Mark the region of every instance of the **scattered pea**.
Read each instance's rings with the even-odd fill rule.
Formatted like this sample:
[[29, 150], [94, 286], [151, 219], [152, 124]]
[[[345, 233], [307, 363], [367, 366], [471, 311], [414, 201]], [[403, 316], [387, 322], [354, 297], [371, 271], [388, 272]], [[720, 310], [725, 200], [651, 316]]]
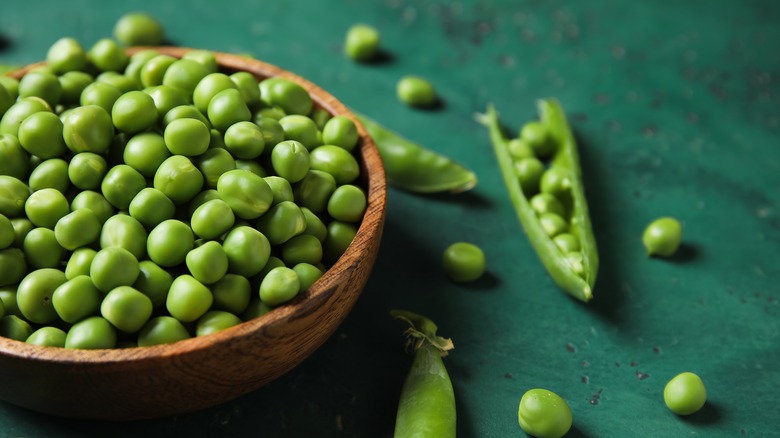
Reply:
[[445, 274], [453, 281], [461, 283], [474, 281], [480, 278], [484, 273], [486, 269], [486, 261], [484, 253], [481, 248], [471, 243], [465, 242], [456, 242], [447, 247], [444, 252], [442, 261]]
[[409, 75], [401, 78], [397, 85], [397, 94], [400, 101], [408, 105], [416, 107], [429, 107], [434, 105], [437, 101], [437, 94], [431, 82], [421, 77]]
[[663, 217], [653, 221], [652, 223], [648, 225], [643, 234], [642, 240], [648, 256], [652, 256], [669, 257], [675, 254], [679, 248], [682, 240], [682, 225], [677, 219], [670, 217]]
[[530, 389], [521, 398], [518, 411], [519, 424], [523, 431], [535, 437], [542, 438], [559, 438], [564, 436], [572, 426], [572, 412], [566, 401], [556, 394], [546, 389]]
[[380, 43], [380, 35], [376, 28], [366, 24], [355, 24], [348, 29], [345, 39], [344, 47], [344, 51], [347, 56], [355, 60], [363, 62], [372, 60], [376, 57]]
[[162, 44], [164, 40], [164, 30], [162, 25], [153, 17], [147, 14], [139, 12], [124, 14], [115, 24], [113, 30], [113, 34], [116, 40], [127, 46], [153, 46]]

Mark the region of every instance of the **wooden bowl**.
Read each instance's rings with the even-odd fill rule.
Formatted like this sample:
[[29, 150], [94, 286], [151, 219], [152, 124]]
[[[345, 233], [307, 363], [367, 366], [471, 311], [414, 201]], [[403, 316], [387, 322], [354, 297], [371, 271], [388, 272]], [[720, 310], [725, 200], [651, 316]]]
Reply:
[[[0, 337], [0, 371], [3, 377], [0, 387], [0, 399], [34, 410], [59, 416], [86, 419], [121, 420], [145, 419], [185, 413], [217, 405], [257, 389], [291, 370], [304, 360], [330, 337], [353, 307], [368, 279], [380, 245], [386, 206], [386, 183], [384, 170], [377, 148], [363, 127], [349, 110], [330, 94], [307, 80], [273, 65], [239, 56], [216, 53], [217, 61], [224, 71], [247, 71], [259, 77], [280, 76], [297, 82], [309, 91], [316, 105], [335, 115], [346, 115], [356, 122], [360, 136], [358, 157], [362, 170], [362, 183], [367, 190], [368, 206], [356, 236], [344, 255], [310, 288], [294, 300], [260, 317], [210, 335], [169, 344], [149, 347], [105, 350], [75, 350], [36, 346]], [[161, 53], [181, 57], [189, 48], [153, 47]], [[34, 66], [29, 66], [11, 74], [18, 78]], [[143, 48], [133, 48], [130, 54]]]

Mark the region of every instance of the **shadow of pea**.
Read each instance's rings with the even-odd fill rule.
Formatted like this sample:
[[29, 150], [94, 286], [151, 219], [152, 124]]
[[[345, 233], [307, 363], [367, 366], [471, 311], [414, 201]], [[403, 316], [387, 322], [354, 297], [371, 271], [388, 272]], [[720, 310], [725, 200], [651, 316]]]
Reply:
[[6, 35], [0, 34], [0, 51], [10, 48], [11, 44], [11, 41]]
[[691, 424], [703, 426], [704, 425], [711, 425], [719, 423], [724, 418], [724, 410], [718, 406], [718, 404], [708, 400], [700, 410], [693, 414], [685, 416], [679, 416], [680, 420]]
[[701, 248], [697, 245], [691, 243], [683, 242], [675, 253], [675, 254], [671, 256], [666, 258], [669, 262], [678, 263], [689, 263], [695, 261], [701, 257]]

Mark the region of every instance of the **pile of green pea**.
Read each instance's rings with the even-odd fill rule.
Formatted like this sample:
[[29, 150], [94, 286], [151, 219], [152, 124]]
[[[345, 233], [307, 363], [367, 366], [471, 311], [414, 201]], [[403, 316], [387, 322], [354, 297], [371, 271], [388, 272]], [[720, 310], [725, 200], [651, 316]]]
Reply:
[[511, 139], [508, 143], [508, 151], [513, 160], [515, 171], [522, 191], [539, 220], [542, 228], [566, 257], [577, 274], [584, 277], [585, 273], [579, 239], [573, 234], [571, 225], [573, 204], [571, 191], [572, 183], [567, 171], [550, 162], [558, 147], [545, 126], [540, 121], [532, 121], [523, 125], [517, 138]]
[[355, 236], [367, 206], [367, 196], [359, 180], [361, 170], [355, 154], [360, 140], [355, 123], [347, 116], [333, 116], [315, 105], [309, 93], [295, 82], [279, 77], [259, 79], [247, 72], [220, 71], [214, 53], [195, 49], [178, 58], [147, 49], [130, 55], [113, 39], [100, 39], [88, 51], [74, 38], [61, 38], [47, 51], [46, 63], [27, 72], [19, 81], [3, 75], [0, 80], [0, 335], [38, 345], [86, 349], [156, 345], [212, 333], [256, 317], [288, 301], [310, 286], [342, 255]]

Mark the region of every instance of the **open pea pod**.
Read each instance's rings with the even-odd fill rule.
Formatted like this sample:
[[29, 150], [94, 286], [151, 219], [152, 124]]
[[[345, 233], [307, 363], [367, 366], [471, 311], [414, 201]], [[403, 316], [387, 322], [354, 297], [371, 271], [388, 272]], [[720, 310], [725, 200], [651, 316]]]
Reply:
[[387, 129], [362, 114], [354, 113], [372, 138], [377, 146], [383, 161], [388, 181], [392, 185], [398, 188], [412, 192], [427, 194], [443, 192], [450, 192], [454, 193], [466, 191], [474, 187], [477, 183], [477, 176], [469, 169], [447, 157], [425, 148], [404, 138], [398, 134]]
[[493, 105], [489, 105], [485, 114], [477, 114], [477, 121], [488, 128], [499, 166], [512, 203], [528, 238], [543, 264], [556, 284], [573, 297], [586, 302], [591, 300], [598, 269], [598, 254], [584, 191], [576, 143], [561, 105], [554, 99], [544, 99], [537, 102], [541, 122], [547, 133], [548, 140], [554, 143], [554, 152], [547, 162], [547, 170], [554, 168], [556, 173], [567, 181], [566, 210], [567, 208], [566, 234], [573, 237], [573, 251], [566, 250], [552, 238], [550, 230], [543, 226], [538, 210], [533, 207], [529, 197], [531, 191], [523, 189], [519, 180], [515, 160], [509, 150], [510, 140], [503, 134], [498, 114]]

